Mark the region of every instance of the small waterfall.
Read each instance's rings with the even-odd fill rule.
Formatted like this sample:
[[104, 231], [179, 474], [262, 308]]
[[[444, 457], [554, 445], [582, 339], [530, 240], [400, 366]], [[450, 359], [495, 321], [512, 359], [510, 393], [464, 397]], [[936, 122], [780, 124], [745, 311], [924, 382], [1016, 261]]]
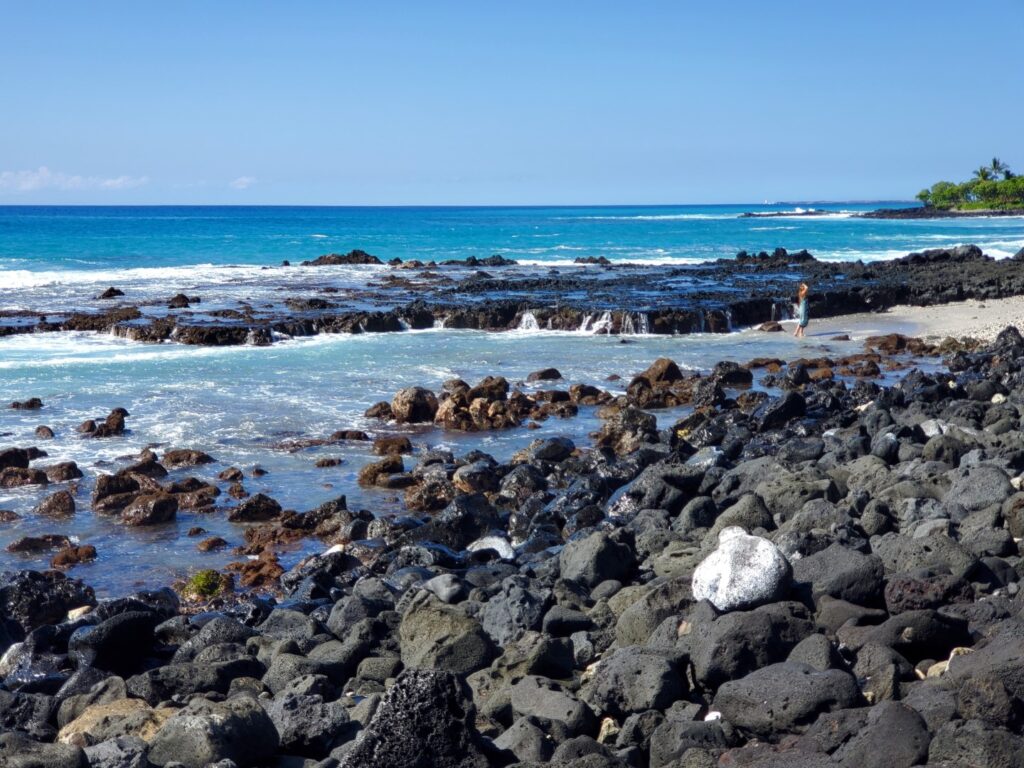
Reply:
[[633, 320], [632, 315], [628, 313], [623, 313], [622, 326], [621, 333], [624, 335], [636, 335], [636, 329]]
[[596, 322], [592, 325], [592, 333], [595, 334], [603, 333], [610, 334], [613, 326], [613, 319], [610, 311], [605, 311]]
[[584, 318], [578, 330], [584, 333], [590, 331], [590, 326], [594, 318], [592, 314], [587, 314]]
[[638, 332], [642, 335], [650, 335], [650, 329], [649, 318], [646, 312], [638, 312]]
[[551, 315], [553, 316], [549, 316], [547, 320], [546, 325], [547, 330], [553, 330], [553, 317], [555, 316]]
[[697, 314], [698, 314], [699, 323], [698, 324], [698, 333], [704, 333], [706, 329], [706, 320], [704, 311], [700, 310]]
[[733, 327], [732, 312], [730, 308], [726, 308], [724, 312], [726, 320], [726, 326], [729, 333], [733, 332]]
[[405, 331], [411, 330], [412, 327], [410, 323], [403, 318], [399, 317], [398, 322], [402, 330]]
[[433, 323], [433, 329], [444, 329], [446, 322], [446, 316], [435, 316]]
[[517, 329], [521, 331], [539, 331], [540, 329], [539, 323], [536, 317], [532, 312], [526, 311], [521, 316]]
[[770, 320], [775, 322], [777, 319], [777, 304], [773, 301], [771, 305], [771, 309]]

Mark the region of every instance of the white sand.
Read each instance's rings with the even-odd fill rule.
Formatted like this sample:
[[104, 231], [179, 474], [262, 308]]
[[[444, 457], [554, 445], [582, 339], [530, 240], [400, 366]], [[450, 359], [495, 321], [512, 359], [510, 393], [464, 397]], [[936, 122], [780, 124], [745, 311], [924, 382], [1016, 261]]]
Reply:
[[[985, 301], [972, 300], [927, 307], [898, 306], [884, 312], [850, 315], [816, 320], [812, 317], [807, 330], [809, 337], [828, 336], [845, 333], [856, 339], [870, 335], [897, 332], [936, 341], [947, 337], [991, 340], [1008, 325], [1015, 325], [1024, 332], [1024, 296]], [[787, 321], [782, 324], [790, 334], [795, 329], [795, 321]]]

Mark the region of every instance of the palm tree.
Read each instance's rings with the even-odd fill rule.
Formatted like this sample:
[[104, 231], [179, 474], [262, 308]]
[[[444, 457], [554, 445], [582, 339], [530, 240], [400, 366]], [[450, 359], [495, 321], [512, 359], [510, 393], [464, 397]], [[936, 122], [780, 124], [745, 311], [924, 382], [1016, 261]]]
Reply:
[[1005, 178], [1012, 178], [1012, 172], [1009, 177], [1007, 174], [1011, 171], [1007, 165], [997, 158], [993, 158], [990, 166], [989, 167], [993, 177], [997, 177], [1001, 175]]
[[984, 181], [988, 181], [992, 179], [992, 169], [988, 166], [980, 166], [974, 173], [975, 180]]

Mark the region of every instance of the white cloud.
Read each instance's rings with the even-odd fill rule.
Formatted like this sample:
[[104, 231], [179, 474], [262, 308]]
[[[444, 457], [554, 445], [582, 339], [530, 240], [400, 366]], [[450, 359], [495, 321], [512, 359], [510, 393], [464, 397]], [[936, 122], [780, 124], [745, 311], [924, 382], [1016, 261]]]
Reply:
[[116, 191], [136, 188], [147, 184], [149, 180], [147, 176], [135, 177], [124, 175], [116, 177], [107, 177], [72, 175], [57, 171], [52, 171], [44, 165], [35, 170], [5, 171], [0, 172], [0, 190], [19, 192], [31, 192], [49, 189], [65, 191], [88, 190]]
[[241, 176], [228, 183], [228, 186], [237, 190], [244, 190], [251, 187], [257, 183], [257, 178], [250, 176]]

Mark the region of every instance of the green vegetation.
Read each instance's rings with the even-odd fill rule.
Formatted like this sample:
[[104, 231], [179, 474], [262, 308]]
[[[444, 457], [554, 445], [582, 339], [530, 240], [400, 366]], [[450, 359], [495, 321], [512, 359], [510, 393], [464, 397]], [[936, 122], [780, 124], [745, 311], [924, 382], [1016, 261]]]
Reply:
[[1024, 177], [1015, 175], [1008, 166], [997, 158], [993, 158], [991, 164], [977, 168], [972, 179], [958, 184], [946, 181], [937, 182], [929, 189], [923, 190], [916, 196], [924, 205], [943, 210], [999, 210], [1024, 208]]
[[198, 599], [210, 598], [221, 592], [224, 587], [221, 575], [214, 569], [205, 569], [197, 572], [189, 578], [181, 591], [184, 595]]

